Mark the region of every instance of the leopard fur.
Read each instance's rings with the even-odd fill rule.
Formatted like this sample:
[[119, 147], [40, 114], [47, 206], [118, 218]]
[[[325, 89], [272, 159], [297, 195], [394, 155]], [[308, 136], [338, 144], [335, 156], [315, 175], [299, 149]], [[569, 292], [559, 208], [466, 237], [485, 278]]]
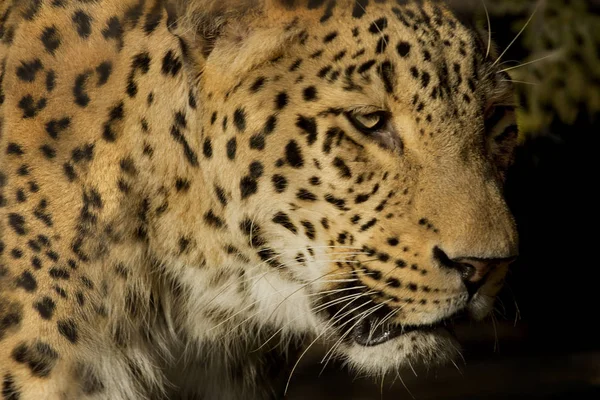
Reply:
[[140, 0], [3, 0], [0, 4], [0, 375], [2, 399], [144, 399], [151, 398], [262, 399], [279, 397], [288, 369], [307, 344], [320, 340], [355, 369], [375, 376], [417, 360], [431, 364], [456, 356], [455, 342], [442, 323], [463, 312], [482, 319], [490, 310], [517, 249], [516, 227], [503, 198], [503, 183], [517, 136], [511, 83], [495, 62], [497, 53], [482, 34], [440, 1]]

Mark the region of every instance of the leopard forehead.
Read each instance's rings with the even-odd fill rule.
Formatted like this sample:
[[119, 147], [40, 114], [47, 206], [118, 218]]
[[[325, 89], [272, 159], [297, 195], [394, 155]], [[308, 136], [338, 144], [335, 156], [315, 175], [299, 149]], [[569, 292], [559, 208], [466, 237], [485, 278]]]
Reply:
[[[299, 158], [304, 148], [309, 151], [309, 159], [318, 158], [314, 145], [319, 131], [352, 130], [340, 115], [386, 111], [392, 122], [376, 139], [378, 144], [399, 150], [407, 146], [411, 150], [404, 161], [388, 158], [389, 154], [376, 153], [375, 157], [386, 158], [385, 163], [410, 163], [411, 155], [419, 159], [421, 166], [460, 155], [465, 166], [471, 162], [473, 168], [489, 168], [479, 161], [488, 155], [484, 132], [488, 127], [485, 114], [497, 104], [512, 104], [512, 88], [505, 75], [495, 71], [494, 47], [486, 48], [484, 41], [476, 30], [464, 25], [441, 2], [326, 2], [267, 2], [260, 11], [247, 13], [234, 22], [221, 28], [217, 38], [198, 46], [210, 46], [208, 58], [201, 62], [202, 72], [198, 77], [202, 100], [203, 138], [205, 145], [212, 148], [226, 146], [230, 160], [234, 143], [240, 159], [258, 157], [253, 151], [263, 151], [260, 162], [283, 166], [292, 148]], [[240, 144], [236, 132], [250, 133], [248, 146]], [[283, 158], [277, 152], [288, 145]], [[354, 160], [354, 167], [360, 170], [360, 164]], [[306, 140], [300, 140], [299, 133], [306, 135]], [[184, 31], [195, 30], [187, 26]]]
[[199, 46], [210, 46], [211, 54], [202, 65], [201, 85], [207, 93], [206, 103], [214, 107], [209, 114], [214, 118], [214, 111], [232, 109], [256, 119], [266, 110], [262, 105], [278, 104], [273, 111], [277, 115], [290, 101], [293, 107], [323, 113], [353, 109], [384, 109], [410, 120], [403, 128], [431, 137], [436, 136], [439, 143], [457, 143], [460, 136], [451, 137], [453, 132], [481, 130], [482, 116], [490, 105], [512, 103], [512, 88], [505, 75], [494, 70], [494, 47], [486, 48], [486, 40], [472, 27], [463, 25], [442, 2], [366, 2], [340, 1], [326, 2], [310, 1], [305, 2], [267, 2], [261, 12], [249, 13], [238, 21], [222, 28], [217, 39]]

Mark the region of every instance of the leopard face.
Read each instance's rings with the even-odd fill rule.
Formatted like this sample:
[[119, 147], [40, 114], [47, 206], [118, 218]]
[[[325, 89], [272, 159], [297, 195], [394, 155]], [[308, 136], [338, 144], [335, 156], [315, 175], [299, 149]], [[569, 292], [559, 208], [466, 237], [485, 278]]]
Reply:
[[[242, 234], [246, 235], [258, 261], [309, 298], [310, 320], [319, 335], [331, 340], [338, 352], [355, 365], [377, 373], [422, 353], [429, 359], [446, 358], [454, 349], [442, 323], [465, 310], [480, 318], [488, 313], [508, 267], [517, 250], [515, 226], [502, 196], [503, 178], [517, 134], [511, 103], [511, 88], [504, 74], [497, 73], [492, 54], [488, 57], [482, 39], [439, 4], [392, 2], [327, 4], [312, 2], [304, 8], [273, 6], [260, 22], [248, 17], [217, 40], [199, 79], [203, 145], [213, 153], [203, 165], [204, 179], [223, 193], [235, 193], [226, 205]], [[268, 43], [272, 36], [285, 37], [284, 43]], [[239, 46], [241, 55], [232, 58], [233, 46]], [[254, 53], [262, 43], [267, 55]]]

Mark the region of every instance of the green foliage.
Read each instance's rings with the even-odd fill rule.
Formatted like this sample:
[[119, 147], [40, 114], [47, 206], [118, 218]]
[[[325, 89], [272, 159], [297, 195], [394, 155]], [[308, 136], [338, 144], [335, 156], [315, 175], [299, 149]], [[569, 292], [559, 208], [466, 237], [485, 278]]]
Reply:
[[584, 113], [588, 116], [600, 116], [600, 16], [595, 8], [600, 8], [593, 0], [497, 0], [488, 2], [488, 7], [492, 20], [492, 31], [494, 39], [500, 43], [499, 49], [501, 53], [522, 28], [535, 11], [534, 16], [521, 35], [515, 42], [501, 61], [516, 83], [519, 102], [522, 107], [518, 118], [523, 135], [534, 135], [545, 130], [555, 119], [564, 124], [571, 124]]

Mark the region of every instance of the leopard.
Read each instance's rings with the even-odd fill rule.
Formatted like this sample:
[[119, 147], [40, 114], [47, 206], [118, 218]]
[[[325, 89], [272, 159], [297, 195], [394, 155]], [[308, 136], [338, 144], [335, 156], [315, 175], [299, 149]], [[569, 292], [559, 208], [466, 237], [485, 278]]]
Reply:
[[513, 86], [487, 33], [473, 25], [458, 2], [427, 0], [4, 0], [0, 2], [0, 369], [1, 399], [270, 399], [283, 397], [293, 368], [314, 342], [324, 343], [329, 355], [359, 373], [377, 377], [415, 362], [431, 366], [457, 358], [459, 345], [450, 325], [457, 318], [484, 319], [490, 312], [519, 246], [516, 224], [502, 194], [518, 137]]

